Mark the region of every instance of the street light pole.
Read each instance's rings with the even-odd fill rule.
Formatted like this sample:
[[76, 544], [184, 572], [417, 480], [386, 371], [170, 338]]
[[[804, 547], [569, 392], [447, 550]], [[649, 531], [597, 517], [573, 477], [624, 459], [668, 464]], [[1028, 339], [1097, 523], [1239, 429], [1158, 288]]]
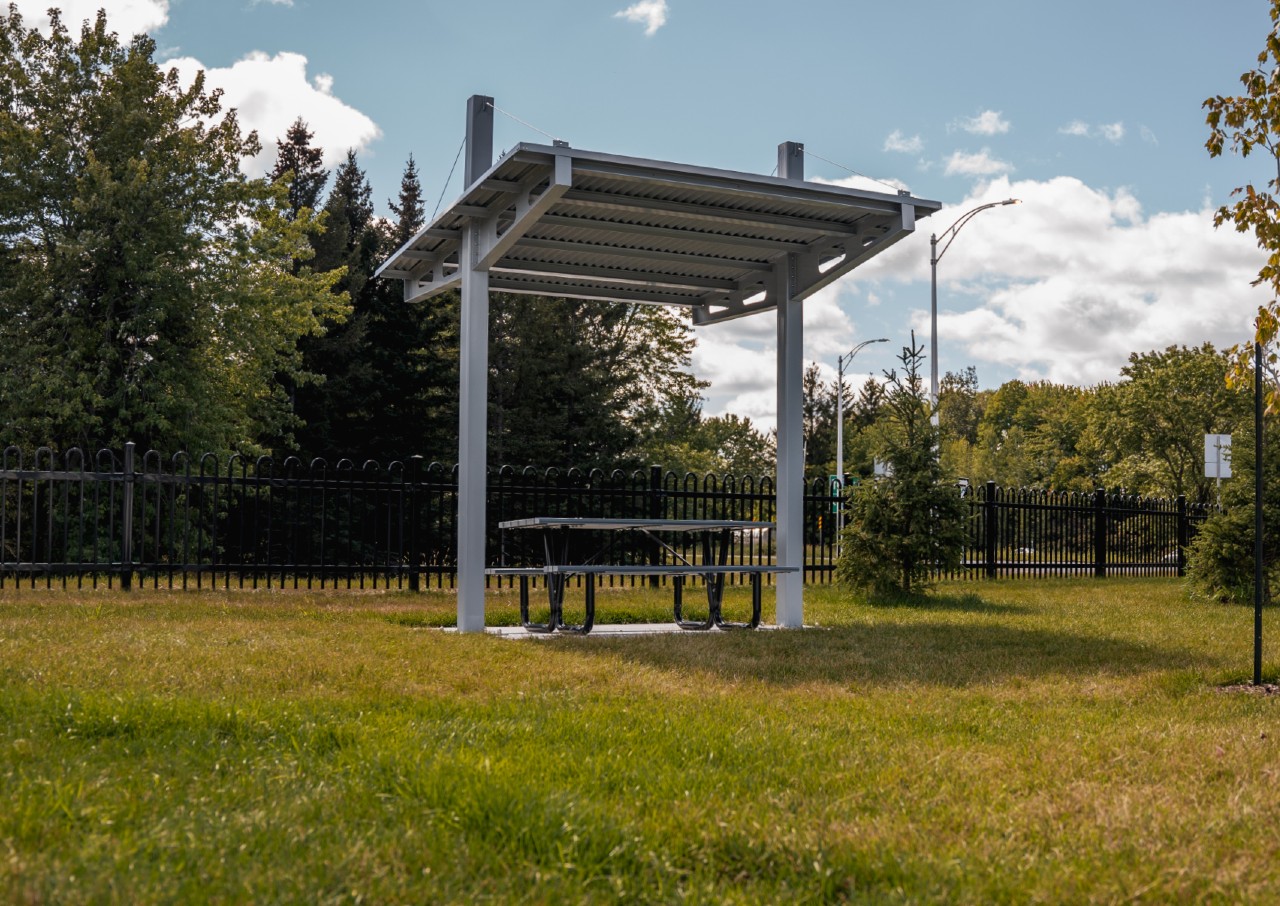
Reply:
[[[962, 228], [977, 214], [990, 208], [1021, 203], [1020, 199], [1011, 198], [982, 205], [968, 211], [940, 235], [931, 235], [931, 350], [931, 389], [930, 398], [934, 422], [937, 423], [937, 408], [939, 388], [938, 360], [937, 297], [937, 265]], [[939, 252], [938, 245], [941, 240], [946, 240]]]
[[[874, 343], [888, 342], [888, 338], [877, 338], [861, 342], [845, 355], [838, 357], [837, 405], [837, 438], [836, 467], [842, 492], [843, 494], [845, 478], [843, 450], [843, 376], [845, 368], [850, 364], [858, 352], [867, 345]], [[839, 507], [838, 525], [842, 528], [843, 514], [843, 507]]]

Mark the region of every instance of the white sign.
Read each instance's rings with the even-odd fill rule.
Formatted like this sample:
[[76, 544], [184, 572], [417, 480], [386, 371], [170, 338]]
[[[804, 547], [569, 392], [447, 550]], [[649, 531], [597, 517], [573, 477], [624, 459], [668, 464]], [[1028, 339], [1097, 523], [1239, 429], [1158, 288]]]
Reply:
[[1220, 479], [1232, 477], [1231, 462], [1231, 449], [1232, 435], [1226, 434], [1205, 434], [1205, 476], [1209, 478]]

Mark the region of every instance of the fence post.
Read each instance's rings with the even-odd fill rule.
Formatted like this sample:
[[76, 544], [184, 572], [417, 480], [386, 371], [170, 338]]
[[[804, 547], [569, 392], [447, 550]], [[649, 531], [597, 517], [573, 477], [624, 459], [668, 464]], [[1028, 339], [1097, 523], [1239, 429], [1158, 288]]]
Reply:
[[129, 591], [132, 586], [133, 548], [133, 525], [134, 495], [136, 478], [135, 461], [135, 442], [127, 442], [124, 447], [121, 527], [121, 571], [120, 578], [122, 590]]
[[421, 454], [409, 457], [408, 482], [408, 542], [407, 563], [409, 570], [409, 591], [420, 592], [420, 567], [418, 553], [418, 530], [419, 512], [418, 499], [422, 460]]
[[[663, 504], [662, 487], [663, 471], [661, 466], [651, 465], [649, 479], [649, 489], [648, 518], [659, 519], [663, 517]], [[656, 541], [651, 539], [649, 543], [649, 565], [654, 566], [660, 565], [661, 557], [661, 551]], [[655, 574], [649, 577], [649, 584], [652, 589], [660, 586], [661, 577]]]
[[1107, 574], [1106, 556], [1107, 552], [1107, 526], [1106, 493], [1105, 489], [1099, 488], [1095, 490], [1094, 501], [1094, 574], [1096, 578], [1105, 578]]
[[997, 578], [998, 513], [996, 500], [997, 490], [995, 481], [987, 481], [986, 486], [986, 494], [983, 502], [984, 516], [985, 577], [989, 579]]
[[1185, 577], [1186, 571], [1186, 548], [1188, 544], [1189, 533], [1188, 515], [1186, 497], [1183, 493], [1177, 496], [1177, 560], [1177, 577]]

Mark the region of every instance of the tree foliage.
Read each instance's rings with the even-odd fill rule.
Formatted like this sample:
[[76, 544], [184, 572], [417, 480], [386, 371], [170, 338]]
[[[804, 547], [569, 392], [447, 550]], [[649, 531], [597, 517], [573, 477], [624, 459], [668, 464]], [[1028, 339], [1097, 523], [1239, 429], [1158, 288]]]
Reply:
[[[1189, 549], [1187, 573], [1190, 585], [1197, 594], [1223, 602], [1249, 603], [1253, 600], [1255, 519], [1254, 503], [1255, 457], [1253, 419], [1244, 419], [1233, 439], [1232, 477], [1224, 482], [1222, 489], [1222, 509], [1212, 514], [1201, 526]], [[1273, 425], [1267, 425], [1264, 431], [1263, 493], [1264, 545], [1264, 601], [1271, 601], [1271, 589], [1280, 575], [1280, 468], [1280, 442]]]
[[313, 211], [318, 210], [321, 195], [329, 175], [323, 166], [323, 149], [310, 144], [315, 134], [307, 128], [307, 124], [299, 117], [291, 124], [284, 137], [277, 142], [278, 149], [276, 162], [269, 174], [272, 182], [286, 184], [288, 193], [289, 208], [292, 216], [296, 217], [304, 208]]
[[1204, 434], [1231, 433], [1247, 420], [1250, 410], [1249, 395], [1227, 386], [1230, 360], [1207, 343], [1199, 347], [1171, 346], [1164, 350], [1131, 354], [1118, 383], [1099, 388], [1097, 395], [1097, 420], [1099, 434], [1116, 463], [1111, 470], [1112, 481], [1141, 494], [1175, 496], [1183, 494], [1202, 503], [1212, 499], [1213, 483], [1204, 477]]
[[963, 551], [965, 509], [957, 487], [945, 478], [936, 451], [938, 432], [932, 421], [920, 371], [924, 346], [916, 346], [913, 333], [911, 345], [903, 348], [900, 358], [903, 372], [892, 370], [885, 373], [887, 423], [883, 446], [878, 452], [892, 470], [888, 476], [861, 483], [852, 491], [837, 569], [837, 580], [848, 585], [862, 588], [878, 596], [909, 594], [927, 587], [934, 569], [956, 569]]
[[336, 276], [297, 266], [311, 254], [308, 238], [318, 227], [308, 213], [292, 219], [284, 191], [240, 174], [239, 160], [258, 151], [256, 135], [242, 136], [234, 112], [222, 112], [219, 91], [205, 92], [203, 75], [185, 86], [176, 71], [162, 72], [153, 61], [154, 41], [142, 34], [123, 46], [101, 13], [74, 39], [54, 12], [48, 36], [26, 29], [14, 4], [0, 20], [0, 338], [8, 358], [0, 382], [4, 443], [117, 446], [128, 440], [160, 449], [226, 450], [287, 432], [293, 421], [280, 379], [304, 380], [296, 340], [320, 332], [322, 320], [342, 318], [346, 300], [330, 291]]
[[689, 326], [663, 308], [633, 304], [588, 302], [579, 300], [494, 294], [491, 306], [490, 355], [490, 460], [503, 463], [612, 468], [640, 466], [642, 426], [665, 401], [693, 394], [701, 384], [687, 371], [694, 341]]
[[719, 474], [756, 477], [772, 474], [776, 467], [776, 451], [772, 440], [754, 427], [750, 419], [731, 414], [707, 417], [702, 414], [703, 401], [699, 395], [691, 394], [667, 400], [645, 410], [635, 421], [641, 433], [641, 456], [646, 463], [659, 465], [676, 473]]
[[[1234, 202], [1221, 206], [1215, 214], [1215, 225], [1232, 224], [1238, 232], [1252, 232], [1267, 258], [1253, 285], [1266, 284], [1272, 288], [1272, 299], [1260, 307], [1255, 322], [1255, 341], [1263, 346], [1267, 369], [1275, 376], [1277, 355], [1274, 345], [1280, 324], [1280, 203], [1276, 198], [1280, 190], [1280, 0], [1271, 0], [1270, 15], [1273, 25], [1257, 58], [1257, 66], [1239, 76], [1243, 92], [1238, 95], [1216, 95], [1205, 100], [1206, 122], [1211, 131], [1205, 145], [1211, 157], [1218, 157], [1230, 151], [1246, 158], [1259, 149], [1271, 157], [1267, 170], [1275, 175], [1258, 188], [1252, 182], [1232, 190]], [[1252, 350], [1248, 345], [1233, 348], [1232, 382], [1243, 387], [1253, 377]], [[1279, 401], [1275, 386], [1267, 391], [1268, 407], [1274, 409]]]

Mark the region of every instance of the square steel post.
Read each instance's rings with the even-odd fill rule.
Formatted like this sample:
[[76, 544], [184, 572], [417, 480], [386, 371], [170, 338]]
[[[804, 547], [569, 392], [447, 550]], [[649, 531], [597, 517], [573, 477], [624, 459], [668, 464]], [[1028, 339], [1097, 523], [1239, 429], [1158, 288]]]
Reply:
[[[481, 227], [474, 221], [465, 229], [459, 252], [461, 318], [458, 519], [458, 556], [457, 625], [460, 632], [483, 632], [485, 627], [484, 572], [486, 566], [487, 402], [489, 303], [489, 273], [477, 266], [480, 257]], [[468, 100], [467, 115], [465, 184], [469, 188], [492, 164], [493, 98], [474, 96]]]
[[[798, 568], [796, 572], [778, 574], [776, 625], [786, 628], [803, 627], [804, 536], [803, 513], [804, 489], [803, 434], [803, 337], [802, 302], [793, 298], [796, 289], [798, 260], [796, 254], [789, 254], [775, 264], [772, 289], [777, 301], [777, 421], [776, 532], [778, 565]], [[778, 148], [778, 174], [783, 179], [804, 180], [803, 144], [785, 141]]]

